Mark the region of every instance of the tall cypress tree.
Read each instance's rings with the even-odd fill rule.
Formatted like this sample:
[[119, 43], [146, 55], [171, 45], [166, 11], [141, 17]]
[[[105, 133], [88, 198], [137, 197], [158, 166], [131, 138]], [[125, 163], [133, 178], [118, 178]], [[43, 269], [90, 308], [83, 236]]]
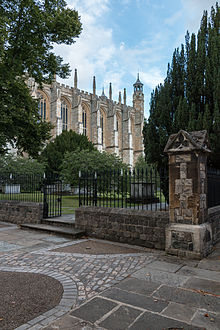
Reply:
[[211, 9], [211, 13], [209, 19], [206, 10], [202, 18], [200, 28], [197, 35], [192, 34], [190, 38], [189, 32], [186, 33], [185, 42], [185, 46], [181, 45], [180, 51], [178, 48], [174, 50], [171, 65], [168, 64], [167, 76], [163, 84], [159, 85], [151, 95], [150, 112], [149, 120], [145, 122], [143, 133], [144, 135], [145, 155], [148, 162], [156, 164], [159, 169], [167, 167], [167, 157], [163, 152], [166, 143], [170, 134], [178, 132], [182, 128], [190, 131], [197, 130], [206, 129], [210, 137], [211, 148], [213, 152], [209, 159], [212, 165], [220, 168], [220, 63], [220, 9], [217, 2], [216, 7]]

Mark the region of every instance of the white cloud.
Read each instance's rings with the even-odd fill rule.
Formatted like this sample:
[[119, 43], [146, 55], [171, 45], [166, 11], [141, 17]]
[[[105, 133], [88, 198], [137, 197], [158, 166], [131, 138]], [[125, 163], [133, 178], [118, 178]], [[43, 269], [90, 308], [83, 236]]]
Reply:
[[[125, 35], [119, 40], [120, 31], [115, 29], [116, 24], [120, 25], [120, 21], [111, 20], [111, 15], [115, 15], [116, 8], [111, 6], [110, 0], [68, 0], [70, 7], [78, 10], [83, 26], [83, 32], [72, 46], [60, 45], [56, 46], [56, 53], [64, 57], [64, 61], [70, 63], [71, 69], [78, 68], [78, 74], [79, 88], [91, 92], [92, 88], [92, 77], [96, 75], [97, 94], [101, 95], [102, 87], [105, 86], [105, 94], [108, 96], [109, 82], [112, 82], [113, 94], [113, 99], [117, 101], [119, 90], [123, 91], [124, 86], [128, 91], [128, 104], [132, 103], [132, 85], [135, 81], [137, 72], [140, 71], [140, 79], [144, 83], [146, 92], [145, 99], [150, 98], [150, 91], [155, 88], [158, 84], [163, 82], [167, 64], [170, 59], [167, 49], [171, 49], [171, 52], [184, 41], [184, 35], [179, 38], [180, 31], [173, 37], [171, 28], [173, 24], [178, 24], [178, 20], [182, 17], [186, 22], [186, 26], [182, 32], [185, 33], [188, 28], [190, 32], [197, 32], [204, 8], [210, 11], [211, 5], [215, 5], [215, 0], [181, 0], [183, 8], [164, 20], [166, 26], [160, 29], [147, 29], [143, 41], [133, 35], [132, 46], [129, 45], [129, 37], [127, 40]], [[134, 0], [119, 0], [120, 10], [125, 6], [129, 6]], [[72, 77], [62, 82], [71, 86], [73, 85], [73, 73]], [[149, 0], [136, 0], [136, 4], [141, 2], [149, 5]], [[132, 32], [129, 26], [126, 33]], [[160, 8], [165, 5], [160, 3]], [[153, 2], [150, 6], [154, 6]]]
[[158, 67], [154, 66], [156, 67], [152, 67], [148, 72], [140, 72], [140, 75], [143, 83], [149, 87], [153, 89], [159, 84], [164, 82], [164, 78], [160, 71]]
[[[82, 88], [86, 90], [91, 90], [92, 84], [92, 76], [98, 72], [106, 69], [106, 65], [112, 58], [115, 51], [115, 47], [112, 38], [112, 30], [103, 24], [103, 18], [109, 10], [108, 4], [109, 0], [75, 0], [70, 2], [69, 7], [76, 9], [80, 14], [83, 30], [78, 40], [76, 38], [76, 43], [70, 46], [62, 45], [56, 46], [55, 49], [56, 53], [62, 56], [66, 62], [70, 64], [71, 69], [77, 68], [78, 72], [79, 88]], [[63, 81], [67, 84], [72, 85], [73, 77], [72, 77], [67, 80]]]
[[173, 15], [165, 19], [164, 23], [170, 26], [174, 25], [174, 24], [178, 23], [178, 21], [181, 17], [183, 13], [181, 9], [180, 11], [175, 12]]
[[181, 0], [183, 8], [186, 14], [186, 29], [188, 29], [190, 33], [194, 32], [195, 34], [198, 31], [203, 13], [204, 10], [207, 10], [209, 14], [210, 13], [211, 7], [216, 5], [216, 0]]

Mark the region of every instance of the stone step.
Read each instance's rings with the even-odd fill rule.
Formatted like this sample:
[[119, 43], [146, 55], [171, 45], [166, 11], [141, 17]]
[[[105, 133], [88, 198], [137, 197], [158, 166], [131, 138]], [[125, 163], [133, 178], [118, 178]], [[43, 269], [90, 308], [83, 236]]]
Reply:
[[44, 224], [52, 226], [57, 226], [58, 228], [58, 226], [70, 228], [74, 228], [75, 226], [75, 218], [71, 219], [67, 219], [63, 217], [59, 217], [61, 218], [53, 218], [43, 219], [42, 218], [41, 223]]
[[85, 233], [84, 231], [73, 228], [68, 227], [64, 227], [52, 225], [53, 226], [49, 225], [40, 223], [41, 224], [22, 224], [20, 225], [21, 229], [34, 230], [42, 231], [62, 236], [73, 238], [78, 238], [84, 235]]

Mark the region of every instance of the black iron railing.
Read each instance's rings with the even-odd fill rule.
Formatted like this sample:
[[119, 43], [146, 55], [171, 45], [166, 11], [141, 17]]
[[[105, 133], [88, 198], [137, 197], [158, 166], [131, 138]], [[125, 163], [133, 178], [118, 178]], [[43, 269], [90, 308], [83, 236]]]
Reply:
[[3, 172], [5, 173], [0, 173], [0, 200], [11, 200], [27, 202], [43, 203], [43, 214], [44, 218], [50, 217], [61, 216], [62, 193], [62, 182], [56, 177], [46, 177], [45, 175], [9, 173]]
[[79, 206], [95, 206], [125, 208], [148, 210], [166, 210], [168, 207], [166, 196], [168, 185], [168, 176], [164, 173], [160, 173], [155, 169], [153, 168], [149, 170], [138, 170], [128, 171], [124, 170], [112, 171], [104, 171], [100, 173], [95, 172], [91, 173], [79, 171]]
[[43, 202], [43, 195], [44, 177], [41, 175], [32, 175], [13, 173], [0, 173], [0, 200], [13, 200], [22, 201], [39, 202]]
[[220, 205], [220, 169], [208, 168], [207, 175], [208, 194], [208, 208]]

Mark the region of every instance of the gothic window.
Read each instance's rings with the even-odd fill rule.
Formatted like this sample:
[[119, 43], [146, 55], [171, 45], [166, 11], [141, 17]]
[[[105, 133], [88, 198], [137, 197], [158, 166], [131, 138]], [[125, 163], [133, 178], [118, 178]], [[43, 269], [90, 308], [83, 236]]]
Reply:
[[62, 125], [62, 129], [63, 131], [68, 129], [68, 108], [67, 103], [63, 100], [61, 100], [61, 113]]
[[116, 123], [116, 131], [120, 130], [119, 129], [119, 123], [117, 118]]
[[83, 135], [85, 135], [86, 137], [87, 133], [87, 114], [85, 110], [83, 110], [82, 116], [83, 130]]
[[43, 95], [39, 93], [38, 96], [39, 100], [38, 105], [38, 111], [40, 116], [42, 120], [46, 120], [46, 110], [47, 112], [46, 103], [46, 99]]
[[101, 114], [100, 119], [101, 134], [101, 143], [103, 146], [104, 142], [104, 119], [103, 114]]
[[82, 106], [82, 134], [88, 137], [89, 140], [91, 138], [90, 133], [90, 122], [91, 124], [90, 120], [91, 112], [89, 104], [83, 103]]

